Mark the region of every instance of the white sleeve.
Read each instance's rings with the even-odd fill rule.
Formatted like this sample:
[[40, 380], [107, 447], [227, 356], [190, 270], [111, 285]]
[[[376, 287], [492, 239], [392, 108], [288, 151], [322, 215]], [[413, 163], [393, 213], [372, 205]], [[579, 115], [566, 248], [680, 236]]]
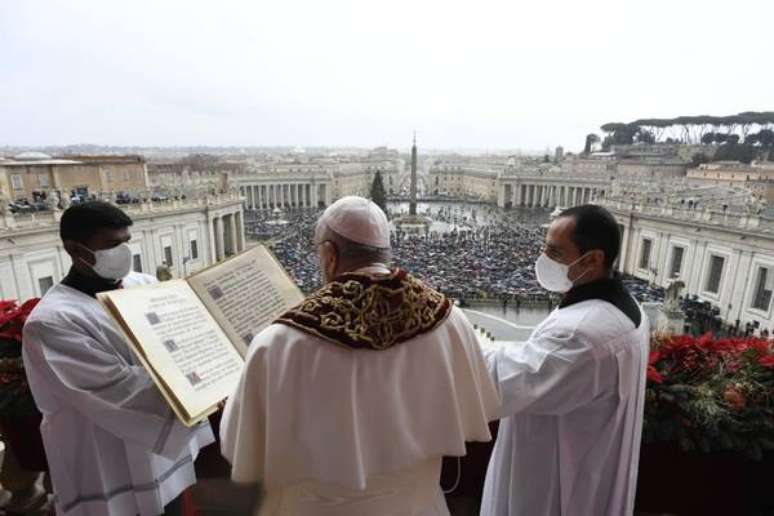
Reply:
[[266, 377], [263, 370], [263, 351], [256, 343], [263, 334], [259, 334], [250, 346], [240, 380], [233, 394], [228, 398], [223, 413], [220, 426], [221, 454], [232, 466], [231, 479], [236, 482], [256, 482], [262, 480], [264, 476], [266, 423], [265, 414], [266, 409], [263, 397], [265, 390], [261, 386]]
[[562, 335], [550, 330], [533, 336], [521, 345], [509, 344], [483, 344], [482, 348], [488, 367], [498, 389], [502, 401], [500, 416], [505, 417], [519, 413], [558, 415], [567, 413], [589, 402], [606, 391], [612, 391], [617, 380], [616, 369], [611, 367], [614, 357], [598, 356], [591, 345], [573, 335]]
[[87, 334], [52, 322], [34, 321], [25, 325], [23, 350], [25, 367], [34, 370], [54, 396], [63, 403], [72, 407], [95, 424], [123, 440], [134, 442], [157, 454], [173, 460], [179, 457], [189, 442], [196, 427], [189, 429], [179, 422], [148, 374], [142, 367], [128, 364], [115, 354], [106, 350]]

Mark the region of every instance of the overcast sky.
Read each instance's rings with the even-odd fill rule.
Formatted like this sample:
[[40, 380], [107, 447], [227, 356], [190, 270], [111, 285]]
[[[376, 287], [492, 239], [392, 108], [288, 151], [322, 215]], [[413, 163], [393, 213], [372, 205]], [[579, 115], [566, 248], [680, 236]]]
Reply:
[[724, 115], [749, 110], [774, 110], [774, 0], [511, 0], [507, 1], [401, 0], [330, 0], [160, 1], [0, 0], [0, 146], [88, 143], [120, 145], [312, 145], [407, 147], [415, 127], [422, 147], [540, 150], [560, 144], [571, 150], [582, 148], [584, 136], [606, 122], [694, 114]]

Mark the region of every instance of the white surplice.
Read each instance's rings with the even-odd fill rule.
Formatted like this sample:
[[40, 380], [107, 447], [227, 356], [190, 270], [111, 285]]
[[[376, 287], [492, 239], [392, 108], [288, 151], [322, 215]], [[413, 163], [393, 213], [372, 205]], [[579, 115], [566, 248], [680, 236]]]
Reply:
[[[208, 421], [189, 429], [178, 422], [159, 391], [126, 343], [120, 330], [95, 299], [73, 288], [60, 284], [50, 289], [30, 316], [24, 328], [23, 359], [28, 380], [37, 405], [43, 415], [41, 430], [55, 493], [57, 514], [71, 516], [112, 516], [155, 515], [163, 513], [164, 506], [195, 482], [193, 462], [200, 448], [214, 441]], [[151, 276], [132, 273], [123, 280], [124, 287], [155, 281]]]
[[643, 413], [645, 383], [649, 341], [648, 319], [642, 311], [639, 328], [617, 308], [604, 300], [588, 300], [553, 311], [525, 343], [484, 344], [483, 350], [502, 399], [500, 427], [486, 478], [481, 511], [481, 516], [619, 516], [632, 514], [635, 494]]
[[232, 465], [232, 479], [242, 482], [262, 481], [266, 494], [259, 515], [335, 516], [434, 516], [449, 515], [439, 484], [442, 457], [465, 455], [465, 441], [489, 441], [488, 424], [500, 402], [470, 324], [460, 310], [454, 307], [446, 320], [433, 330], [386, 350], [353, 350], [338, 346], [294, 328], [279, 324], [271, 325], [254, 338], [246, 359], [246, 366], [235, 394], [228, 400], [221, 425], [222, 452]]

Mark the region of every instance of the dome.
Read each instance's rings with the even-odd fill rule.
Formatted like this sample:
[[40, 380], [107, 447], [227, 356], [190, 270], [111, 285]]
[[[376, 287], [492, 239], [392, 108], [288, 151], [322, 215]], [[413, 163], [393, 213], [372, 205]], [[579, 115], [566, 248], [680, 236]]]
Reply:
[[33, 151], [24, 152], [16, 155], [14, 157], [15, 160], [24, 160], [28, 161], [39, 160], [44, 160], [51, 159], [50, 155], [41, 152]]

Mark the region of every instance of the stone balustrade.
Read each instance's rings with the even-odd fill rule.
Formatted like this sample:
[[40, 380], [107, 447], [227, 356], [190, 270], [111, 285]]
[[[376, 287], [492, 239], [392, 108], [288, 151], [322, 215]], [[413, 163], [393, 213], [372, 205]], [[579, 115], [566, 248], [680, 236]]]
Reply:
[[[244, 200], [236, 190], [223, 193], [216, 193], [196, 192], [190, 196], [176, 198], [172, 197], [167, 200], [152, 200], [146, 195], [145, 200], [135, 203], [117, 204], [132, 217], [148, 213], [167, 213], [177, 211], [200, 208], [207, 206], [212, 207]], [[60, 209], [20, 213], [13, 213], [8, 210], [4, 214], [0, 214], [0, 233], [21, 232], [58, 225], [64, 210]], [[100, 199], [110, 200], [113, 196], [107, 195], [96, 195]]]
[[774, 219], [764, 215], [755, 213], [725, 212], [706, 207], [702, 208], [687, 208], [682, 206], [667, 205], [663, 206], [647, 204], [619, 199], [607, 199], [600, 203], [609, 209], [626, 212], [631, 211], [639, 214], [675, 220], [681, 220], [757, 232], [774, 232]]

